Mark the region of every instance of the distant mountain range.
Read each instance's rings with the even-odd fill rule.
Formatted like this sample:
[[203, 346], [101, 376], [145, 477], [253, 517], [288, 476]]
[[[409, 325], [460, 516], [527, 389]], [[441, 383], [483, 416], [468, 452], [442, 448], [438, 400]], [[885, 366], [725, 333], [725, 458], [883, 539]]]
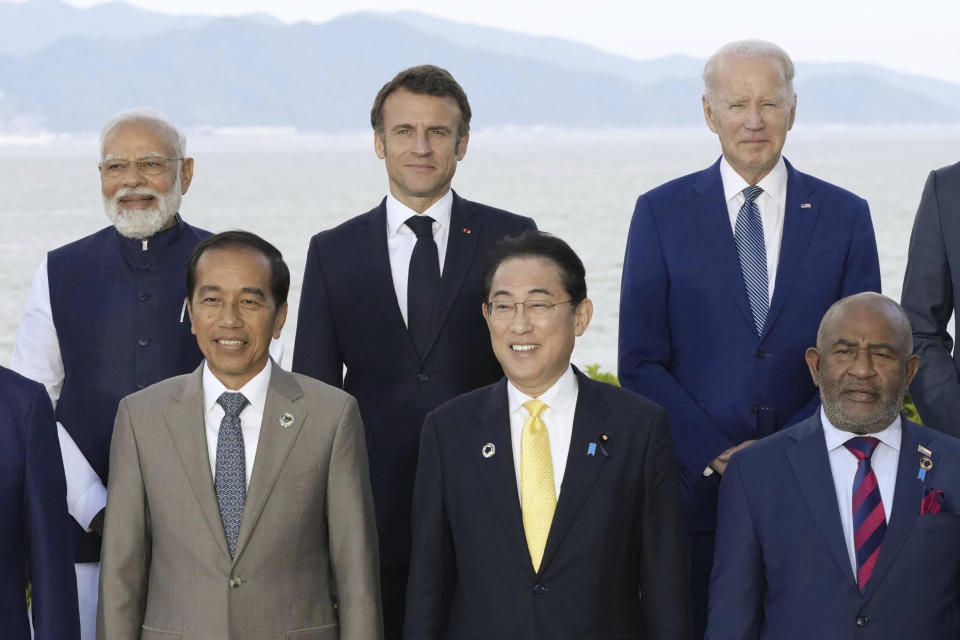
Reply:
[[[376, 91], [400, 69], [427, 61], [448, 68], [466, 89], [474, 109], [474, 127], [509, 125], [590, 128], [701, 125], [702, 60], [682, 55], [643, 61], [613, 55], [584, 44], [453, 22], [415, 13], [354, 13], [320, 24], [302, 23], [286, 25], [264, 14], [229, 18], [160, 15], [117, 2], [81, 9], [56, 0], [33, 0], [17, 3], [0, 1], [0, 133], [96, 131], [113, 112], [139, 105], [153, 106], [185, 126], [284, 127], [323, 131], [367, 130], [369, 108]], [[799, 96], [798, 120], [803, 123], [872, 124], [960, 123], [960, 84], [913, 76], [866, 64], [798, 63], [796, 85]]]

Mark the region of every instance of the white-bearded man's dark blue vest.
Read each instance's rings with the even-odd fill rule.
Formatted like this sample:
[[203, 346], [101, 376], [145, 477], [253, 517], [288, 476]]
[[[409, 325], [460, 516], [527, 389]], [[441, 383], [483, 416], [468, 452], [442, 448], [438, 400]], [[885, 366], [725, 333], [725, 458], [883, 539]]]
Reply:
[[[123, 237], [112, 226], [50, 252], [47, 263], [51, 306], [65, 375], [55, 414], [106, 486], [111, 436], [119, 401], [125, 396], [164, 379], [193, 371], [203, 359], [185, 312], [181, 321], [186, 288], [186, 266], [195, 246], [210, 233], [184, 223], [178, 216], [176, 225], [151, 237], [145, 251], [142, 241]], [[85, 531], [72, 519], [75, 562], [99, 562], [101, 537]]]

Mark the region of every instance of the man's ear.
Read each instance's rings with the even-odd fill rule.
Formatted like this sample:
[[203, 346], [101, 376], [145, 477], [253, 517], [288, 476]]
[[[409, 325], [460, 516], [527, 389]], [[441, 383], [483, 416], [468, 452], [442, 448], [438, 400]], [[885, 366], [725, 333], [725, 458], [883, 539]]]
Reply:
[[804, 354], [805, 360], [812, 378], [814, 385], [819, 387], [818, 381], [819, 377], [819, 370], [821, 355], [819, 351], [816, 347], [809, 347]]

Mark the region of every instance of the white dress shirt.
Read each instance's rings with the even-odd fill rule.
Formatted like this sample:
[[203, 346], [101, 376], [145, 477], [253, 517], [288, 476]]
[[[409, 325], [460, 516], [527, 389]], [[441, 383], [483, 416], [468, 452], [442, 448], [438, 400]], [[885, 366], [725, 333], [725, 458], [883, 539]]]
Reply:
[[[774, 290], [783, 230], [788, 174], [782, 155], [773, 169], [756, 185], [764, 190], [755, 201], [759, 209], [763, 230], [767, 264], [768, 284], [768, 299], [772, 300]], [[739, 211], [745, 200], [742, 190], [749, 186], [723, 156], [720, 162], [720, 170], [731, 226], [734, 231]]]
[[[859, 461], [843, 444], [857, 435], [834, 427], [821, 407], [820, 414], [845, 539], [853, 575], [857, 576], [857, 570], [852, 508], [853, 484]], [[892, 511], [902, 434], [901, 419], [898, 415], [889, 426], [878, 433], [868, 435], [880, 440], [871, 458], [871, 466], [877, 479], [886, 519], [888, 523]]]
[[546, 391], [535, 399], [518, 390], [511, 382], [507, 383], [508, 406], [513, 457], [519, 493], [522, 501], [521, 480], [521, 446], [523, 425], [529, 414], [523, 403], [533, 399], [540, 400], [549, 406], [539, 415], [546, 427], [549, 439], [556, 495], [558, 500], [563, 479], [572, 437], [573, 423], [578, 395], [578, 384], [572, 367], [568, 366], [563, 375]]
[[[418, 214], [395, 198], [392, 194], [388, 193], [386, 199], [387, 245], [392, 277], [399, 306], [405, 325], [408, 321], [407, 298], [409, 264], [417, 238], [413, 231], [404, 223], [408, 218]], [[446, 194], [422, 213], [435, 219], [432, 225], [433, 236], [438, 250], [439, 266], [441, 274], [443, 270], [453, 203], [453, 193], [449, 189]]]
[[246, 482], [249, 486], [258, 445], [266, 399], [273, 363], [268, 359], [266, 367], [238, 390], [227, 389], [210, 370], [205, 360], [203, 365], [202, 384], [203, 388], [205, 431], [210, 463], [211, 475], [215, 480], [217, 444], [220, 426], [225, 413], [224, 408], [217, 403], [218, 398], [226, 391], [243, 393], [249, 403], [240, 413], [241, 428], [244, 444], [245, 468]]

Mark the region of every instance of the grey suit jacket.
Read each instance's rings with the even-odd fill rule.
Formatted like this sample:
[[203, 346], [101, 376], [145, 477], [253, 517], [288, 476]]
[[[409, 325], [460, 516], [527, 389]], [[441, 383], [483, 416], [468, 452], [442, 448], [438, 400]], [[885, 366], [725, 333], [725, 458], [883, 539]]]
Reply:
[[911, 321], [915, 350], [921, 357], [921, 366], [911, 386], [911, 395], [925, 424], [954, 436], [960, 436], [960, 353], [953, 349], [954, 341], [948, 330], [948, 323], [960, 299], [960, 163], [931, 172], [925, 185], [912, 232], [901, 302]]
[[[112, 441], [98, 613], [98, 640], [281, 640], [372, 640], [382, 638], [377, 543], [362, 422], [354, 399], [346, 393], [307, 377], [273, 368], [235, 558], [230, 557], [217, 504], [204, 429], [202, 366], [190, 374], [169, 379], [121, 400]], [[294, 418], [286, 427], [280, 422], [285, 413]]]

